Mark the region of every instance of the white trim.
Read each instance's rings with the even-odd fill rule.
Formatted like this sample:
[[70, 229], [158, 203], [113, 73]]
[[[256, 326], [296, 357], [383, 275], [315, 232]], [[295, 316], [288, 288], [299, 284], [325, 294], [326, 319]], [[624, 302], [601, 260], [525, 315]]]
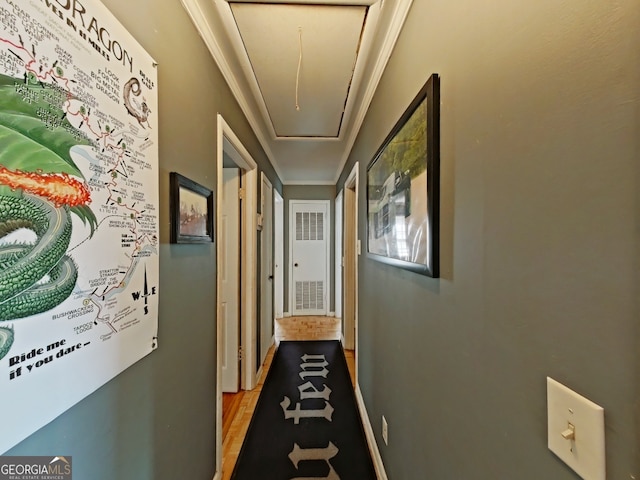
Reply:
[[288, 312], [285, 312], [286, 315], [291, 315], [293, 311], [293, 300], [292, 295], [295, 290], [293, 286], [293, 264], [292, 253], [294, 237], [293, 229], [294, 231], [293, 215], [291, 206], [292, 200], [289, 200], [288, 211], [288, 230], [289, 234], [288, 245], [288, 271], [287, 292]]
[[284, 311], [286, 312], [283, 312], [283, 318], [291, 317], [291, 315], [288, 311]]
[[331, 311], [327, 313], [327, 316], [330, 317], [335, 317], [335, 312]]
[[343, 305], [344, 287], [343, 280], [344, 236], [344, 188], [335, 196], [334, 205], [334, 294], [334, 312], [339, 318], [343, 316]]
[[369, 6], [374, 4], [380, 0], [323, 0], [320, 2], [317, 0], [222, 0], [228, 3], [269, 3], [282, 4], [280, 3], [289, 4], [311, 4], [315, 5], [320, 3], [322, 4], [342, 6]]
[[329, 185], [334, 186], [336, 183], [336, 181], [304, 181], [293, 180], [289, 181], [283, 181], [283, 185]]
[[[356, 375], [356, 380], [358, 375], [359, 356], [358, 339], [358, 324], [359, 306], [358, 283], [358, 260], [359, 254], [357, 246], [359, 241], [358, 218], [359, 192], [359, 162], [356, 161], [351, 171], [345, 182], [343, 191], [346, 189], [354, 189], [354, 220], [353, 224], [354, 232], [354, 239], [356, 243], [354, 247], [354, 297], [354, 338]], [[346, 207], [346, 193], [343, 199]], [[344, 306], [343, 308], [343, 317], [344, 315]]]
[[[251, 93], [258, 111], [250, 110], [255, 122], [260, 124], [265, 132], [265, 139], [269, 138], [274, 141], [277, 137], [277, 135], [270, 119], [268, 110], [255, 76], [251, 62], [246, 52], [246, 48], [230, 6], [227, 2], [215, 2], [216, 7], [222, 19], [223, 24], [227, 34], [231, 42], [231, 46], [239, 63], [242, 74], [247, 81], [248, 88]], [[245, 91], [238, 93], [244, 97]], [[258, 122], [258, 118], [262, 118], [262, 123]], [[233, 95], [238, 95], [235, 90]]]
[[[267, 184], [269, 188], [271, 188], [273, 194], [273, 186], [271, 182], [265, 173], [262, 171], [260, 174], [261, 182]], [[261, 190], [261, 213], [264, 214], [265, 199], [264, 196], [262, 189]]]
[[[262, 236], [266, 230], [264, 230], [265, 226], [265, 221], [270, 221], [271, 227], [270, 231], [271, 237], [268, 241], [271, 247], [271, 251], [266, 254], [271, 257], [271, 273], [272, 277], [271, 286], [271, 316], [270, 320], [274, 332], [275, 328], [274, 314], [275, 310], [274, 305], [274, 270], [273, 265], [275, 264], [273, 255], [274, 239], [273, 233], [274, 227], [274, 189], [272, 183], [264, 172], [261, 172], [260, 177], [260, 213], [260, 217], [264, 220], [261, 224], [263, 230], [261, 230], [261, 256], [260, 260], [262, 269], [265, 260], [264, 255], [265, 237]], [[262, 337], [259, 341], [260, 347], [260, 359], [261, 369], [263, 363], [266, 358], [269, 349], [273, 343], [273, 334], [269, 345], [266, 349], [266, 351], [262, 351]], [[261, 301], [259, 306], [261, 315], [260, 316], [261, 329], [262, 329], [264, 320], [262, 317], [262, 312], [265, 300], [262, 296], [262, 286], [268, 285], [268, 281], [265, 283], [261, 277], [260, 283], [261, 293]], [[271, 218], [264, 219], [266, 201], [270, 203]], [[271, 193], [270, 198], [266, 198], [266, 189], [270, 189]], [[260, 379], [260, 373], [258, 373], [256, 378]], [[261, 276], [265, 273], [261, 271]]]
[[[245, 195], [242, 205], [243, 238], [241, 249], [242, 288], [241, 297], [241, 323], [242, 327], [241, 342], [245, 354], [241, 364], [241, 387], [246, 390], [254, 389], [256, 378], [254, 370], [256, 346], [256, 282], [257, 232], [256, 228], [257, 206], [257, 164], [221, 115], [217, 114], [217, 141], [216, 164], [217, 180], [216, 203], [216, 226], [221, 224], [221, 210], [223, 190], [223, 155], [225, 143], [231, 147], [229, 151], [235, 151], [232, 158], [243, 171]], [[216, 473], [222, 472], [222, 383], [221, 378], [223, 330], [220, 299], [221, 295], [221, 278], [216, 266], [216, 340], [217, 350], [216, 383]], [[218, 229], [215, 228], [216, 258], [222, 258], [222, 243], [218, 237]]]
[[[338, 136], [324, 136], [318, 135], [320, 136], [281, 136], [274, 138], [275, 143], [282, 142], [292, 141], [301, 142], [314, 142], [318, 141], [327, 142], [338, 142], [342, 139]], [[318, 5], [315, 1], [312, 5]]]
[[[272, 148], [278, 140], [275, 135], [261, 94], [247, 57], [229, 5], [229, 0], [211, 2], [203, 0], [181, 0], [184, 7], [199, 32], [274, 169], [284, 185], [301, 183], [286, 179], [278, 164]], [[347, 99], [343, 121], [346, 126], [341, 129], [339, 141], [345, 142], [340, 162], [333, 182], [307, 183], [309, 184], [336, 184], [345, 165], [383, 73], [405, 21], [413, 0], [400, 0], [396, 2], [385, 2], [381, 0], [324, 0], [320, 2], [313, 0], [242, 0], [249, 1], [312, 4], [323, 3], [335, 5], [362, 5], [370, 7], [360, 50], [371, 49], [374, 38], [385, 38], [379, 52], [370, 51], [367, 55], [371, 58], [360, 58], [356, 64], [352, 81], [353, 90]], [[384, 31], [379, 28], [382, 8], [393, 8], [388, 28]], [[221, 45], [214, 33], [223, 29], [226, 33], [230, 44]], [[210, 10], [217, 16], [213, 20], [203, 10]], [[348, 138], [344, 138], [343, 130], [349, 132]], [[356, 88], [358, 79], [362, 79], [360, 86]], [[238, 79], [242, 80], [244, 86], [240, 85]], [[361, 101], [357, 101], [361, 91]], [[328, 141], [335, 140], [332, 136]]]
[[[334, 181], [336, 184], [348, 159], [363, 122], [389, 59], [404, 24], [413, 1], [414, 0], [396, 1], [396, 8], [391, 16], [392, 20], [387, 31], [383, 33], [384, 42], [375, 61], [375, 65], [372, 72], [369, 75], [370, 81], [366, 84], [366, 88], [359, 108], [356, 112], [354, 123], [350, 131], [350, 135], [343, 150], [343, 156], [339, 164]], [[380, 9], [383, 2], [380, 2]], [[376, 35], [380, 35], [376, 31]]]
[[386, 472], [375, 437], [369, 416], [368, 415], [362, 394], [359, 384], [356, 384], [355, 394], [357, 403], [360, 413], [360, 415], [370, 452], [372, 457], [378, 480], [388, 480]]
[[[256, 329], [257, 244], [257, 195], [258, 175], [257, 164], [221, 115], [218, 113], [219, 137], [223, 142], [227, 140], [240, 155], [235, 161], [242, 170], [246, 181], [243, 185], [245, 192], [243, 205], [244, 225], [244, 247], [241, 256], [243, 261], [242, 282], [245, 286], [245, 296], [241, 299], [244, 308], [242, 324], [244, 328], [242, 337], [244, 373], [241, 377], [242, 389], [249, 390], [253, 389], [256, 383], [256, 372], [254, 371], [256, 346]], [[222, 168], [222, 151], [219, 151], [219, 168]], [[218, 148], [221, 148], [222, 142], [218, 141]], [[218, 192], [222, 190], [219, 185]]]
[[292, 204], [326, 204], [327, 220], [324, 224], [325, 231], [324, 234], [326, 249], [325, 291], [326, 299], [324, 312], [313, 315], [326, 315], [329, 309], [330, 291], [332, 287], [330, 276], [330, 266], [331, 268], [330, 255], [331, 241], [329, 237], [331, 221], [331, 200], [312, 200], [290, 199], [289, 204], [289, 252], [288, 250], [289, 259], [288, 306], [289, 312], [294, 312], [293, 301], [293, 266], [292, 253], [295, 231]]
[[222, 476], [221, 471], [217, 471], [214, 475], [213, 480], [221, 480], [222, 478]]
[[[210, 24], [207, 16], [203, 11], [200, 5], [200, 0], [181, 0], [183, 5], [210, 52], [235, 98], [240, 106], [252, 129], [279, 178], [283, 178], [282, 172], [277, 164], [274, 160], [274, 156], [270, 147], [270, 143], [264, 135], [261, 125], [256, 118], [244, 93], [244, 89], [238, 83], [231, 67], [223, 51], [214, 34], [214, 29]], [[225, 3], [227, 9], [229, 9], [229, 5]]]
[[[284, 198], [277, 189], [274, 189], [274, 262], [279, 259], [280, 263], [274, 275], [274, 317], [277, 318], [284, 316], [284, 250], [285, 246], [284, 235], [284, 227], [285, 223], [284, 212]], [[279, 298], [275, 297], [278, 293]]]

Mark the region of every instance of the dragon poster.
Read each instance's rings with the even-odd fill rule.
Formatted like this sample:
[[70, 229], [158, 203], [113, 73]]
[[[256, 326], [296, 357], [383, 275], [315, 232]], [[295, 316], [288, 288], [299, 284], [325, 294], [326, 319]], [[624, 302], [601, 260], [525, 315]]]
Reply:
[[0, 437], [0, 452], [6, 451], [156, 348], [159, 264], [158, 251], [158, 143], [157, 68], [153, 60], [98, 0], [0, 0], [0, 392], [5, 406]]

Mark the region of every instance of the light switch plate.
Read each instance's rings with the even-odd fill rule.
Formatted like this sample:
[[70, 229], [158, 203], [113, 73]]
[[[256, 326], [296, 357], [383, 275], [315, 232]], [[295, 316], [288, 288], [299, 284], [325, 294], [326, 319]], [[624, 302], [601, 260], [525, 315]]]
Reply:
[[605, 455], [604, 409], [598, 405], [551, 378], [547, 376], [548, 439], [548, 448], [585, 480], [606, 480]]

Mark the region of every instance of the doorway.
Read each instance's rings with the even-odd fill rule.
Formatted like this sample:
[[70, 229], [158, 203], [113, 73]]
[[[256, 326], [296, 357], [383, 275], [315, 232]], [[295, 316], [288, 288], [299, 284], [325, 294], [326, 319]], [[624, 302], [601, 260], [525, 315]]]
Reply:
[[284, 200], [281, 194], [276, 189], [274, 192], [274, 281], [274, 314], [275, 318], [282, 318], [284, 315]]
[[[217, 268], [216, 275], [216, 333], [217, 337], [216, 344], [216, 474], [222, 474], [222, 406], [224, 353], [227, 349], [236, 359], [227, 361], [229, 365], [240, 362], [236, 377], [228, 381], [231, 385], [239, 383], [240, 389], [249, 390], [255, 387], [257, 370], [255, 366], [257, 353], [256, 332], [256, 281], [257, 235], [256, 226], [257, 204], [257, 164], [219, 113], [217, 119], [217, 156], [216, 220], [214, 228], [216, 247]], [[224, 310], [230, 307], [223, 294], [223, 287], [225, 276], [232, 267], [225, 268], [225, 264], [221, 262], [225, 255], [223, 214], [231, 204], [240, 202], [238, 208], [239, 224], [238, 265], [236, 269], [238, 273], [238, 293], [235, 302], [239, 311], [238, 315], [226, 315]], [[225, 167], [236, 171], [239, 181], [238, 196], [243, 200], [235, 199], [231, 196], [225, 201]], [[237, 338], [228, 337], [234, 329], [234, 324], [238, 326]], [[240, 346], [240, 352], [235, 348], [236, 344]], [[225, 319], [229, 319], [229, 325]]]
[[261, 235], [261, 262], [260, 285], [260, 335], [258, 362], [260, 369], [266, 357], [268, 351], [274, 340], [273, 290], [274, 284], [273, 257], [273, 188], [271, 183], [264, 173], [261, 173], [261, 206], [262, 226]]
[[336, 197], [335, 202], [335, 212], [334, 216], [335, 220], [335, 257], [334, 274], [335, 278], [334, 282], [335, 300], [335, 317], [342, 320], [343, 274], [343, 261], [344, 257], [343, 248], [343, 191], [341, 190]]
[[358, 170], [359, 165], [357, 161], [345, 183], [344, 194], [344, 283], [343, 312], [344, 316], [343, 321], [345, 349], [355, 350], [356, 368], [356, 376], [358, 359], [357, 350], [358, 295], [358, 256], [360, 252], [360, 242], [358, 238], [358, 183], [359, 179]]
[[221, 372], [223, 393], [237, 393], [240, 386], [240, 319], [241, 309], [240, 296], [242, 281], [240, 266], [241, 258], [240, 251], [242, 243], [241, 214], [241, 180], [242, 172], [231, 159], [229, 153], [225, 151], [223, 167], [223, 200], [219, 205], [220, 211], [220, 221], [218, 225], [218, 241], [223, 255], [217, 257], [218, 268], [221, 278], [221, 287], [219, 300], [222, 328], [222, 361]]

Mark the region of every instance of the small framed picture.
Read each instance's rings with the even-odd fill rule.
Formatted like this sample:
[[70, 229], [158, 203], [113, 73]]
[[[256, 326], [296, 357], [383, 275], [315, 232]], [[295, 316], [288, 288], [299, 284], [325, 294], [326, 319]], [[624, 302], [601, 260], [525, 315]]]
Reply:
[[170, 210], [171, 231], [170, 243], [208, 243], [213, 241], [213, 192], [205, 187], [175, 172], [170, 172]]

